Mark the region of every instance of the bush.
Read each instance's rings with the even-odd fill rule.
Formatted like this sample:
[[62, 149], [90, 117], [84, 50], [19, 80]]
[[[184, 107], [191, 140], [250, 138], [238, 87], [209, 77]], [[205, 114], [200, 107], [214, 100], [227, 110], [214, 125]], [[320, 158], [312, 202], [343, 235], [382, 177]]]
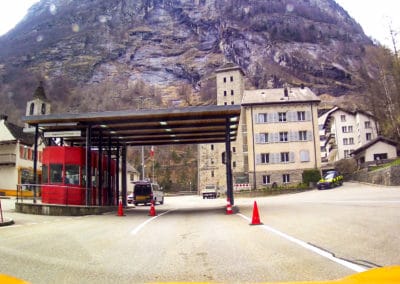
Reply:
[[312, 169], [308, 170], [304, 170], [302, 174], [303, 183], [307, 185], [311, 183], [315, 183], [319, 181], [321, 178], [321, 174], [319, 170], [317, 169]]

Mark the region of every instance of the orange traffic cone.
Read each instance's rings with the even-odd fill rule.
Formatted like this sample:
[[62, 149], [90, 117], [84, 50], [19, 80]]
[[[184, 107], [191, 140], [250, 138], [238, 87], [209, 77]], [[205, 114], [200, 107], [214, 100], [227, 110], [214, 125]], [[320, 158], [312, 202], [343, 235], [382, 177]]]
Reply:
[[124, 216], [123, 208], [122, 203], [122, 201], [119, 202], [118, 211], [118, 216]]
[[232, 208], [231, 205], [229, 197], [227, 200], [226, 214], [229, 215], [233, 214]]
[[156, 216], [156, 213], [154, 204], [154, 200], [152, 200], [151, 203], [149, 214], [149, 216]]
[[252, 218], [252, 221], [250, 225], [261, 225], [259, 214], [257, 204], [255, 200], [254, 202]]

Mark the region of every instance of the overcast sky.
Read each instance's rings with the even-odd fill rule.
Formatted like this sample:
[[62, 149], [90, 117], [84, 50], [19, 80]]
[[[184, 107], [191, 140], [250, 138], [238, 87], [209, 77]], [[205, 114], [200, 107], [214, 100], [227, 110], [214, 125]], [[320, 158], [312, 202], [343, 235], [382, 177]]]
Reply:
[[[363, 27], [365, 33], [369, 36], [390, 47], [392, 47], [390, 37], [390, 25], [394, 31], [400, 31], [400, 0], [334, 0], [339, 4]], [[0, 0], [0, 36], [12, 28], [25, 16], [28, 9], [33, 3], [38, 2], [38, 0]], [[400, 33], [397, 40], [400, 42]]]

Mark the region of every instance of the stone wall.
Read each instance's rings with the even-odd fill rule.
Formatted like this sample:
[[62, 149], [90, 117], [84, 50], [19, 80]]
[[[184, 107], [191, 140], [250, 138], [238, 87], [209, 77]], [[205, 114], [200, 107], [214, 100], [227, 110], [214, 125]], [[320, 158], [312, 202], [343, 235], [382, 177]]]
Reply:
[[378, 170], [372, 171], [368, 171], [368, 169], [363, 169], [349, 176], [349, 179], [360, 182], [390, 186], [395, 186], [400, 185], [400, 166], [394, 166], [385, 168]]

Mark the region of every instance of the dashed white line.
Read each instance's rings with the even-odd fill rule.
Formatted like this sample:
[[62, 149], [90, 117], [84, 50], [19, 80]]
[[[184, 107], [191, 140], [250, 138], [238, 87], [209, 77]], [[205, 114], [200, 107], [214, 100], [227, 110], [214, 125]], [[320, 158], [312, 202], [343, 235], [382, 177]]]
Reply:
[[[363, 267], [353, 263], [336, 257], [331, 253], [298, 239], [284, 233], [269, 226], [263, 224], [259, 226], [263, 228], [263, 229], [273, 233], [282, 237], [290, 241], [303, 247], [304, 248], [320, 255], [335, 262], [344, 266], [354, 271], [358, 272], [362, 272], [367, 270], [367, 269]], [[244, 215], [240, 213], [236, 214], [248, 221], [251, 222], [251, 219]]]

